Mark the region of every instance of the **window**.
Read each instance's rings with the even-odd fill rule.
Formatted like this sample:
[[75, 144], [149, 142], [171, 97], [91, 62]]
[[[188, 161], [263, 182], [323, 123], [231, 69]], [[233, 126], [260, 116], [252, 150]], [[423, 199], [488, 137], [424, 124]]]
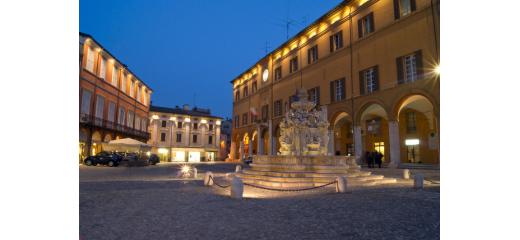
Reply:
[[180, 122], [177, 122], [177, 128], [180, 128], [178, 129], [182, 128], [182, 122], [178, 121]]
[[362, 95], [376, 91], [379, 89], [378, 72], [378, 68], [379, 67], [375, 66], [368, 69], [361, 71], [360, 72], [360, 94]]
[[398, 77], [398, 84], [413, 82], [419, 79], [423, 75], [422, 62], [422, 55], [420, 50], [411, 54], [397, 58], [396, 61]]
[[281, 66], [280, 66], [276, 68], [274, 73], [275, 75], [275, 81], [278, 80], [280, 80], [282, 77], [282, 71]]
[[208, 144], [213, 144], [213, 143], [212, 139], [213, 141], [213, 136], [209, 135], [211, 136], [208, 136]]
[[181, 133], [177, 133], [176, 136], [176, 142], [179, 143], [182, 141], [182, 134]]
[[197, 143], [197, 135], [193, 135], [193, 143]]
[[167, 123], [165, 120], [162, 120], [161, 123], [161, 127], [165, 128]]
[[103, 79], [106, 79], [106, 62], [105, 58], [101, 57], [100, 70], [99, 77]]
[[135, 120], [135, 126], [134, 128], [138, 130], [141, 129], [141, 119], [140, 117], [136, 115]]
[[86, 69], [91, 72], [94, 72], [95, 53], [90, 47], [89, 47], [87, 47], [87, 56]]
[[316, 45], [308, 49], [308, 64], [310, 64], [316, 62], [318, 59], [318, 45]]
[[268, 105], [263, 105], [265, 106], [262, 106], [261, 110], [262, 116], [262, 120], [265, 121], [268, 119]]
[[132, 97], [136, 96], [135, 95], [134, 88], [135, 81], [131, 80], [130, 85], [130, 91], [129, 95]]
[[374, 24], [373, 13], [371, 12], [366, 16], [358, 20], [358, 32], [359, 38], [361, 38], [369, 34], [370, 33], [374, 32]]
[[134, 112], [130, 111], [128, 111], [127, 126], [129, 127], [133, 127], [134, 119]]
[[122, 92], [125, 93], [126, 93], [126, 84], [127, 86], [126, 80], [126, 76], [124, 72], [123, 72], [121, 76], [121, 85], [120, 87]]
[[398, 18], [403, 17], [408, 15], [411, 13], [416, 10], [416, 4], [415, 0], [394, 0], [394, 15], [395, 19], [400, 19]]
[[82, 91], [82, 95], [81, 112], [83, 114], [90, 114], [91, 97], [92, 93], [90, 91], [83, 89]]
[[115, 64], [112, 69], [112, 79], [111, 83], [112, 85], [117, 87], [118, 75], [118, 70], [115, 66]]
[[333, 52], [343, 47], [343, 40], [342, 31], [340, 31], [335, 34], [330, 36], [329, 38], [330, 46], [330, 52]]
[[274, 102], [274, 107], [273, 112], [274, 110], [273, 114], [275, 117], [283, 115], [282, 114], [282, 100], [278, 100]]
[[333, 81], [330, 82], [330, 90], [331, 102], [335, 102], [340, 101], [345, 99], [345, 79], [343, 78], [341, 79], [340, 79]]
[[254, 94], [257, 90], [257, 82], [256, 81], [252, 83], [252, 93]]
[[209, 131], [213, 131], [213, 124], [209, 124]]
[[247, 125], [248, 123], [248, 114], [246, 113], [245, 112], [242, 116], [242, 125]]
[[238, 128], [239, 126], [239, 116], [237, 115], [236, 114], [234, 122], [235, 124], [235, 128]]
[[308, 90], [308, 95], [309, 101], [314, 102], [316, 105], [317, 107], [320, 103], [320, 88], [318, 87], [313, 88]]
[[138, 102], [142, 102], [141, 99], [141, 88], [138, 82], [136, 82], [137, 94], [137, 100]]
[[196, 130], [198, 129], [198, 123], [193, 123], [193, 129]]
[[164, 133], [161, 133], [160, 138], [161, 138], [161, 142], [165, 142], [166, 137], [166, 133], [162, 132]]
[[119, 119], [118, 123], [122, 125], [126, 124], [125, 123], [125, 112], [124, 108], [120, 107], [119, 110], [118, 121]]
[[141, 131], [146, 132], [147, 130], [147, 119], [145, 118], [142, 119], [141, 127]]
[[240, 100], [240, 92], [238, 89], [235, 94], [235, 101], [236, 101]]
[[246, 97], [248, 96], [248, 88], [249, 87], [245, 86], [243, 92], [243, 96]]
[[298, 59], [299, 58], [295, 57], [294, 58], [290, 60], [290, 73], [292, 73], [298, 70]]
[[111, 122], [115, 122], [115, 118], [116, 104], [112, 102], [109, 101], [108, 108], [108, 113], [107, 120]]
[[96, 108], [95, 117], [98, 118], [102, 119], [103, 118], [104, 106], [104, 97], [100, 96], [102, 95], [97, 95], [96, 104]]
[[414, 112], [407, 112], [406, 115], [407, 133], [415, 133], [417, 129], [416, 126], [416, 113]]

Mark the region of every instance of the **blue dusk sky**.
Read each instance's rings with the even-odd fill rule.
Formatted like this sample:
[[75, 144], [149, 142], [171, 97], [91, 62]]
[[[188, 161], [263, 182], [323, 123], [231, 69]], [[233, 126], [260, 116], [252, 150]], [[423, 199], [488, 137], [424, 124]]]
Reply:
[[211, 109], [213, 115], [224, 117], [231, 117], [233, 96], [231, 81], [265, 55], [266, 44], [269, 52], [283, 43], [286, 39], [285, 23], [287, 19], [292, 20], [289, 38], [341, 2], [341, 0], [328, 0], [324, 1], [310, 0], [195, 0], [155, 0], [151, 1], [139, 0], [80, 0], [80, 31], [91, 35], [153, 89], [152, 105], [171, 107], [187, 104]]

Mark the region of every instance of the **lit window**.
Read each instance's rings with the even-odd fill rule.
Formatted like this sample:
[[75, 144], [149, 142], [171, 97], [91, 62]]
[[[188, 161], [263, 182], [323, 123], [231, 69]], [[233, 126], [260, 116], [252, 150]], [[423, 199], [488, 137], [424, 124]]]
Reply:
[[117, 87], [118, 75], [118, 70], [115, 66], [114, 64], [112, 71], [112, 81], [111, 83], [112, 85]]
[[134, 86], [135, 82], [132, 80], [130, 83], [130, 94], [128, 94], [132, 97], [134, 97]]
[[91, 72], [94, 72], [95, 53], [90, 47], [89, 47], [87, 49], [87, 56], [86, 69]]
[[99, 76], [100, 78], [105, 79], [106, 79], [106, 62], [105, 58], [101, 57], [100, 71]]
[[125, 73], [123, 71], [121, 78], [121, 85], [120, 87], [122, 92], [125, 93], [126, 93], [126, 88], [127, 84], [126, 79], [127, 78]]

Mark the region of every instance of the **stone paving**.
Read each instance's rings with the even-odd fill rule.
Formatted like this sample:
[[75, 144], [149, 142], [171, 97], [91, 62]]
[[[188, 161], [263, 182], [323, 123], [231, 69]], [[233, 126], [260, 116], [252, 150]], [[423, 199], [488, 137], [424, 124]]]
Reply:
[[[348, 194], [335, 194], [333, 186], [301, 194], [273, 192], [246, 187], [245, 191], [252, 197], [263, 196], [272, 198], [248, 198], [241, 200], [230, 199], [227, 195], [229, 190], [216, 187], [204, 187], [201, 180], [178, 180], [174, 178], [178, 165], [168, 164], [161, 164], [156, 166], [128, 168], [88, 167], [80, 166], [80, 235], [83, 240], [96, 239], [292, 239], [439, 239], [439, 229], [440, 201], [439, 185], [427, 185], [424, 190], [414, 191], [410, 182], [401, 182], [392, 186], [381, 186], [358, 189], [352, 189]], [[216, 181], [227, 185], [224, 173], [234, 171], [235, 165], [229, 164], [216, 164], [214, 165], [198, 165], [199, 172], [210, 171], [217, 173]], [[377, 174], [398, 174], [400, 170], [381, 169]]]

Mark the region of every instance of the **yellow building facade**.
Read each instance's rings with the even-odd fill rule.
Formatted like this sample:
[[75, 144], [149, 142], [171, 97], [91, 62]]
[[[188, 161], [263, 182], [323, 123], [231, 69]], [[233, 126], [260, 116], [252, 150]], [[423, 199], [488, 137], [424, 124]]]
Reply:
[[404, 163], [439, 164], [439, 110], [440, 106], [439, 7], [439, 1], [429, 0], [364, 0], [358, 1], [344, 1], [276, 49], [231, 81], [233, 88], [233, 125], [230, 157], [235, 160], [258, 154], [276, 155], [278, 148], [279, 124], [295, 97], [297, 88], [305, 88], [309, 93], [309, 98], [317, 103], [318, 107], [326, 111], [330, 125], [329, 155], [355, 155], [363, 158], [366, 151], [378, 151], [384, 154], [384, 163], [394, 167]]

